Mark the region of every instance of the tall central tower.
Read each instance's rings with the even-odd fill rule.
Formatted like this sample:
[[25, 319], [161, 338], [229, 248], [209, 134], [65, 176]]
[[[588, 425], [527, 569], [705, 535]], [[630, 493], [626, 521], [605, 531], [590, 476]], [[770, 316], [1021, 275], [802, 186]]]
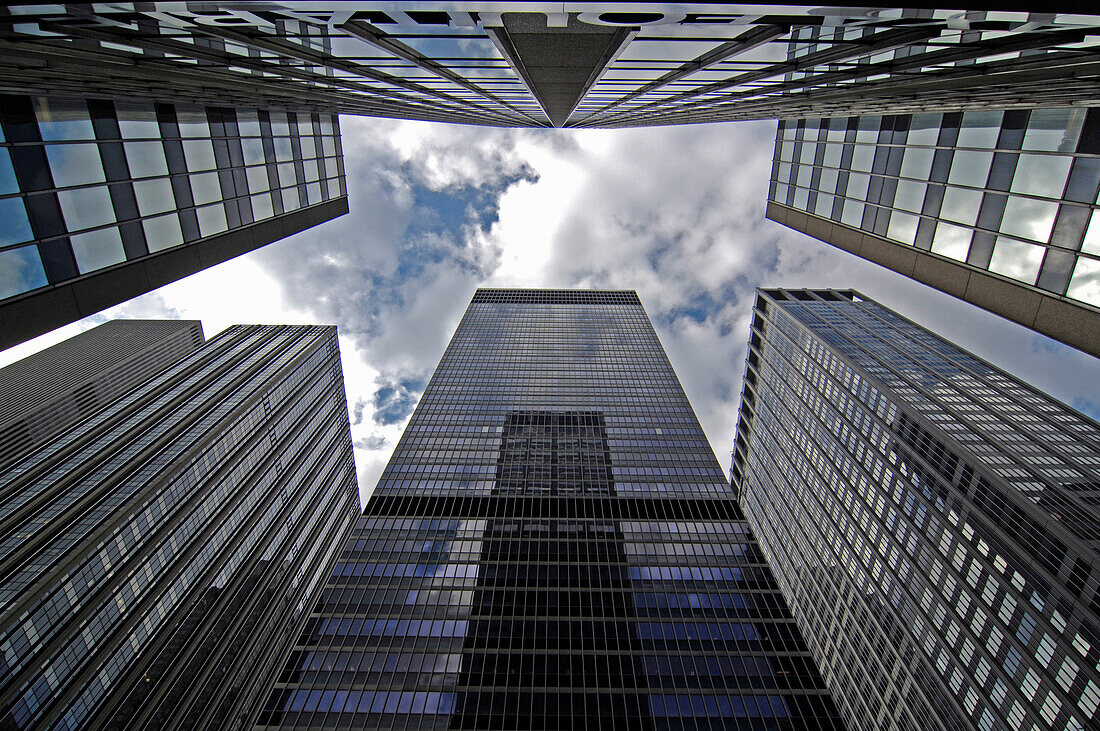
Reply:
[[625, 291], [477, 290], [310, 618], [257, 720], [260, 728], [602, 729], [841, 728], [841, 724], [781, 595], [636, 294]]

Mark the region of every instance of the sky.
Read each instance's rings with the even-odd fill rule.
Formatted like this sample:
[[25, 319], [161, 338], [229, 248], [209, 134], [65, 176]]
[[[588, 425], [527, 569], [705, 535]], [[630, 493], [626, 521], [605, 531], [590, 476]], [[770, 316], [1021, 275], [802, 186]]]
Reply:
[[479, 286], [617, 288], [637, 290], [722, 466], [728, 469], [745, 360], [749, 318], [755, 286], [855, 288], [1087, 414], [1100, 419], [1100, 360], [763, 218], [776, 123], [760, 122], [620, 130], [514, 130], [347, 117], [341, 119], [351, 213], [0, 353], [1, 366], [114, 317], [201, 319], [207, 338], [232, 324], [337, 324], [362, 498], [370, 494], [474, 290]]

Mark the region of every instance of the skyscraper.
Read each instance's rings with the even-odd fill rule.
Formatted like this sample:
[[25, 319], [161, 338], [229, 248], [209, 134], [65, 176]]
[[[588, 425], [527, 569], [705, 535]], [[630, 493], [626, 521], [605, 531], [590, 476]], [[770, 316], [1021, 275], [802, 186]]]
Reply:
[[841, 728], [834, 709], [636, 293], [625, 291], [478, 289], [300, 635], [273, 683], [256, 728], [647, 729], [760, 728]]
[[[129, 359], [128, 369], [145, 369], [144, 378], [89, 414], [63, 424], [0, 473], [0, 726], [8, 728], [221, 729], [239, 723], [266, 690], [258, 684], [298, 634], [315, 592], [354, 521], [358, 500], [338, 348], [334, 327], [235, 326], [166, 364], [154, 351]], [[37, 355], [39, 367], [57, 366], [56, 378], [64, 380], [73, 351], [89, 351], [108, 340], [101, 328], [74, 345]], [[108, 331], [137, 343], [159, 328], [142, 322], [113, 324]], [[81, 374], [87, 383], [112, 376], [111, 364], [101, 361]], [[10, 379], [14, 366], [0, 372], [0, 392], [22, 387]]]
[[0, 471], [19, 457], [102, 408], [203, 344], [204, 338], [200, 321], [167, 321], [115, 320], [105, 323], [10, 365], [0, 371]]
[[337, 121], [334, 115], [193, 104], [177, 104], [133, 98], [111, 99], [35, 96], [0, 96], [0, 294], [0, 349], [10, 346], [347, 212], [347, 202]]
[[0, 69], [0, 84], [58, 95], [117, 94], [234, 106], [239, 105], [501, 126], [614, 127], [964, 108], [1062, 106], [1100, 103], [1095, 78], [1097, 62], [1092, 49], [1100, 15], [1006, 11], [820, 7], [812, 4], [734, 6], [714, 3], [426, 2], [406, 5], [370, 0], [353, 4], [308, 2], [207, 4], [200, 8], [172, 2], [66, 5], [26, 2], [11, 7], [0, 37], [0, 51], [10, 58]]
[[792, 120], [779, 123], [769, 194], [768, 217], [1100, 357], [1100, 108], [1068, 108], [1016, 109]]
[[1093, 729], [1100, 717], [1100, 602], [1097, 548], [1100, 535], [1100, 425], [853, 290], [758, 290], [731, 477], [733, 486], [844, 717], [854, 729]]

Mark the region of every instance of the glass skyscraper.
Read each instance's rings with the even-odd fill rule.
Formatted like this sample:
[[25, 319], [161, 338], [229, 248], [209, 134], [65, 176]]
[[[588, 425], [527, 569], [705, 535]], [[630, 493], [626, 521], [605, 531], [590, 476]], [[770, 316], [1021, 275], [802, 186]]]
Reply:
[[1077, 731], [1096, 728], [1100, 698], [1100, 575], [1097, 564], [1100, 518], [1100, 425], [873, 301], [853, 291], [757, 289], [731, 482], [845, 719], [856, 729], [1051, 729]]
[[768, 217], [1100, 357], [1100, 162], [1100, 107], [1020, 109], [788, 120], [779, 124], [769, 192]]
[[0, 348], [7, 347], [347, 212], [347, 201], [338, 125], [335, 115], [161, 102], [126, 98], [116, 100], [67, 96], [0, 96], [0, 307]]
[[823, 729], [843, 727], [771, 574], [637, 296], [633, 291], [478, 289], [290, 654], [273, 681], [256, 728], [569, 729]]
[[646, 2], [366, 2], [240, 2], [195, 6], [177, 2], [67, 4], [15, 2], [0, 26], [0, 51], [26, 60], [0, 66], [0, 82], [11, 88], [32, 87], [63, 95], [122, 91], [127, 95], [234, 106], [242, 105], [500, 126], [615, 127], [965, 108], [1062, 106], [1100, 103], [1094, 80], [1099, 15], [1050, 12], [823, 7], [807, 4], [746, 5]]
[[[26, 387], [17, 364], [0, 371], [0, 392], [23, 389], [27, 399], [48, 392], [64, 393], [74, 354], [113, 350], [119, 337], [133, 346], [161, 337], [176, 354], [174, 360], [149, 351], [124, 363], [142, 376], [114, 398], [61, 424], [0, 472], [0, 727], [7, 729], [224, 729], [238, 724], [268, 692], [260, 683], [285, 656], [355, 519], [358, 497], [336, 333], [333, 327], [233, 326], [204, 344], [181, 348], [165, 331], [190, 331], [197, 323], [158, 328], [145, 322], [119, 323], [35, 356], [40, 370], [52, 371], [59, 387]], [[116, 377], [118, 361], [102, 359], [79, 374], [85, 384]]]

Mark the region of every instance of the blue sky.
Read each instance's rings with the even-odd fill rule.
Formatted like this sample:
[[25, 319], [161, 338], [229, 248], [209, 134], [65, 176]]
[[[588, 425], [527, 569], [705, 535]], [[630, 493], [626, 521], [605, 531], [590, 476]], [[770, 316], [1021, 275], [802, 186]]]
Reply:
[[476, 286], [605, 287], [637, 289], [723, 467], [728, 464], [744, 366], [754, 286], [855, 288], [1094, 417], [1100, 416], [1100, 361], [763, 218], [775, 123], [748, 123], [613, 131], [507, 130], [345, 117], [342, 122], [351, 214], [186, 279], [0, 355], [1, 365], [111, 317], [185, 317], [202, 319], [208, 336], [233, 323], [330, 323], [338, 325], [362, 495], [370, 492]]

